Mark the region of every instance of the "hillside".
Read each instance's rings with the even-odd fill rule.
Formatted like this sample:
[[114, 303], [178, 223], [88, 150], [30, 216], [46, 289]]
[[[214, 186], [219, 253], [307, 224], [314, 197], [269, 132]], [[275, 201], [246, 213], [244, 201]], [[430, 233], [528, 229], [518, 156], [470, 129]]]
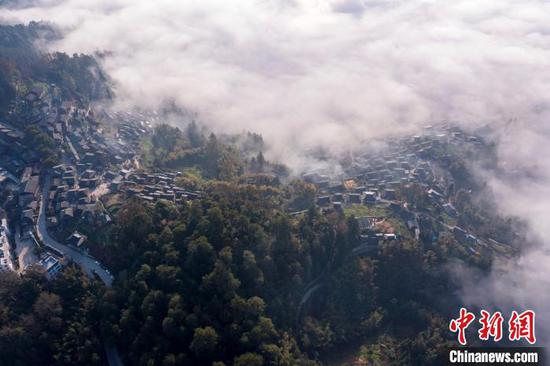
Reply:
[[4, 116], [17, 95], [22, 97], [36, 85], [46, 86], [54, 83], [60, 88], [61, 96], [65, 99], [73, 98], [86, 102], [101, 99], [110, 98], [112, 93], [107, 83], [107, 77], [101, 69], [95, 58], [87, 55], [69, 55], [57, 52], [49, 53], [39, 48], [41, 43], [54, 39], [59, 36], [53, 27], [43, 23], [32, 22], [26, 26], [22, 25], [8, 26], [0, 25], [0, 102], [1, 112]]

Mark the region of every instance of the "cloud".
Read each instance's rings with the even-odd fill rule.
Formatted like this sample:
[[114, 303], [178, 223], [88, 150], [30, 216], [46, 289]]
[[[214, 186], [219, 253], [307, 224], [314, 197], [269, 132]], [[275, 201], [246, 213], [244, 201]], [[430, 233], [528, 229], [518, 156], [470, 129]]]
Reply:
[[409, 131], [424, 123], [447, 119], [471, 123], [506, 120], [513, 116], [525, 121], [548, 116], [547, 103], [550, 90], [546, 71], [550, 63], [548, 14], [550, 7], [542, 1], [458, 1], [451, 3], [438, 1], [344, 0], [325, 1], [303, 0], [273, 1], [243, 0], [236, 3], [213, 0], [182, 2], [173, 0], [147, 1], [128, 1], [43, 0], [21, 9], [5, 9], [0, 12], [2, 19], [14, 21], [49, 20], [65, 28], [66, 38], [51, 47], [71, 52], [110, 51], [104, 65], [116, 81], [121, 102], [155, 105], [170, 97], [199, 114], [213, 129], [234, 132], [246, 129], [261, 132], [272, 145], [270, 156], [283, 159], [290, 150], [296, 154], [321, 145], [340, 152], [374, 137], [397, 131]]
[[461, 291], [462, 297], [466, 303], [493, 309], [502, 309], [506, 311], [533, 309], [537, 314], [537, 322], [538, 342], [543, 345], [550, 345], [550, 228], [548, 221], [550, 213], [550, 161], [547, 157], [550, 153], [550, 126], [542, 121], [538, 124], [535, 120], [531, 125], [511, 124], [499, 130], [500, 142], [498, 147], [499, 169], [504, 174], [497, 176], [484, 174], [490, 188], [494, 194], [498, 209], [501, 213], [522, 218], [528, 223], [528, 229], [521, 255], [511, 260], [500, 260], [495, 263], [489, 276], [473, 273], [463, 268], [459, 271], [464, 285]]
[[[64, 28], [65, 38], [50, 47], [71, 52], [109, 52], [103, 63], [116, 83], [120, 103], [154, 107], [166, 99], [173, 99], [198, 115], [215, 131], [234, 132], [249, 130], [262, 133], [270, 145], [269, 157], [289, 163], [298, 170], [308, 167], [304, 152], [320, 147], [338, 153], [370, 144], [378, 138], [391, 134], [412, 132], [422, 125], [443, 120], [457, 121], [467, 128], [490, 123], [501, 137], [497, 155], [504, 171], [525, 173], [525, 165], [537, 173], [536, 178], [510, 179], [499, 177], [485, 177], [498, 198], [499, 208], [503, 214], [519, 215], [529, 221], [531, 238], [541, 244], [523, 255], [505, 276], [497, 271], [486, 281], [475, 285], [464, 297], [480, 303], [483, 294], [492, 295], [488, 301], [538, 307], [541, 311], [550, 309], [548, 294], [549, 232], [550, 142], [550, 3], [542, 0], [457, 0], [452, 2], [437, 0], [242, 0], [235, 2], [208, 0], [185, 2], [174, 0], [37, 0], [21, 8], [0, 10], [0, 17], [4, 22], [51, 21]], [[550, 315], [543, 321], [548, 330]], [[474, 297], [475, 287], [483, 290]], [[506, 291], [511, 282], [514, 290]]]

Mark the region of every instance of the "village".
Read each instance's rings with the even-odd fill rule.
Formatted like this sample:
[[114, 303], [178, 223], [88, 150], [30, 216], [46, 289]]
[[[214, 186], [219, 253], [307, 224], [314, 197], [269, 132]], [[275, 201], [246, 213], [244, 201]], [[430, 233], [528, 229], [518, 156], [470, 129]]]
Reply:
[[[383, 150], [352, 157], [351, 162], [342, 174], [334, 176], [331, 171], [311, 171], [303, 175], [303, 179], [315, 185], [317, 190], [316, 203], [325, 212], [342, 212], [356, 217], [360, 226], [362, 246], [376, 246], [384, 240], [396, 240], [400, 238], [422, 239], [423, 243], [428, 245], [438, 240], [440, 236], [450, 236], [459, 243], [472, 255], [479, 256], [483, 253], [504, 253], [507, 246], [492, 238], [481, 238], [461, 227], [457, 223], [458, 212], [454, 205], [456, 185], [452, 175], [432, 159], [435, 150], [444, 146], [462, 150], [469, 149], [477, 150], [483, 146], [480, 139], [446, 125], [436, 127], [426, 126], [422, 134], [394, 140]], [[414, 207], [404, 193], [413, 186], [421, 190], [417, 193], [427, 197], [426, 207]], [[425, 218], [436, 224], [426, 228], [421, 218]], [[448, 153], [443, 159], [450, 159]]]
[[[175, 180], [182, 173], [143, 173], [138, 170], [139, 143], [143, 136], [151, 132], [156, 116], [121, 112], [102, 112], [101, 118], [109, 122], [117, 121], [112, 130], [106, 131], [98, 123], [92, 108], [78, 108], [76, 101], [63, 101], [56, 96], [56, 86], [38, 85], [13, 104], [11, 112], [17, 124], [0, 123], [0, 190], [4, 204], [1, 211], [0, 242], [0, 270], [22, 272], [31, 267], [53, 278], [70, 259], [82, 265], [91, 273], [109, 281], [113, 278], [110, 273], [89, 255], [87, 249], [87, 236], [80, 232], [80, 228], [87, 227], [94, 231], [110, 224], [113, 219], [101, 201], [102, 196], [121, 194], [125, 197], [134, 197], [147, 202], [154, 202], [161, 199], [180, 204], [183, 200], [199, 198], [199, 193], [186, 191], [176, 186]], [[46, 135], [60, 152], [56, 165], [47, 167], [34, 150], [28, 148], [23, 129], [33, 131], [42, 141]]]
[[[11, 107], [11, 117], [0, 123], [0, 272], [13, 272], [20, 275], [28, 271], [41, 273], [48, 279], [56, 278], [63, 269], [72, 263], [109, 288], [113, 286], [114, 277], [107, 267], [104, 247], [117, 217], [117, 211], [127, 200], [135, 200], [145, 205], [164, 205], [167, 201], [179, 206], [201, 198], [205, 193], [184, 188], [185, 171], [144, 168], [143, 142], [152, 136], [156, 124], [162, 122], [155, 112], [111, 112], [73, 100], [65, 100], [58, 95], [55, 85], [40, 85], [27, 91], [24, 98], [17, 98]], [[447, 152], [454, 150], [475, 152], [484, 148], [482, 139], [444, 125], [435, 127], [428, 126], [417, 136], [395, 138], [387, 143], [387, 148], [351, 154], [339, 171], [318, 169], [303, 174], [301, 178], [315, 188], [314, 206], [323, 214], [355, 217], [360, 231], [360, 244], [351, 249], [345, 260], [380, 252], [387, 245], [395, 241], [410, 240], [420, 243], [422, 248], [428, 250], [444, 238], [451, 238], [469, 259], [479, 260], [497, 255], [510, 256], [510, 246], [490, 236], [479, 234], [459, 224], [462, 215], [455, 206], [461, 203], [457, 192], [459, 184], [447, 166], [456, 158]], [[308, 302], [324, 284], [322, 274], [304, 287], [296, 314], [297, 324]], [[105, 343], [109, 365], [122, 365], [118, 348]], [[253, 174], [243, 176], [242, 184], [258, 184]], [[291, 216], [303, 215], [304, 211], [287, 213]]]
[[[57, 95], [55, 85], [37, 85], [11, 106], [14, 123], [0, 123], [0, 190], [4, 204], [0, 229], [0, 269], [21, 273], [30, 267], [37, 269], [52, 277], [69, 261], [75, 261], [91, 274], [98, 276], [106, 282], [112, 281], [112, 276], [88, 251], [88, 232], [99, 232], [112, 223], [113, 218], [107, 206], [114, 196], [122, 199], [135, 198], [148, 203], [165, 200], [178, 204], [201, 197], [201, 193], [183, 189], [176, 183], [182, 173], [174, 171], [148, 172], [139, 168], [140, 141], [150, 132], [159, 118], [153, 113], [110, 112], [89, 107], [79, 108], [77, 102], [64, 100]], [[384, 150], [353, 156], [342, 174], [336, 176], [330, 171], [317, 170], [306, 173], [302, 178], [316, 186], [316, 204], [324, 213], [339, 212], [357, 217], [363, 246], [376, 247], [381, 241], [405, 238], [434, 242], [442, 235], [451, 235], [474, 255], [501, 245], [492, 238], [481, 239], [456, 224], [457, 211], [453, 204], [455, 183], [451, 174], [430, 159], [437, 148], [445, 144], [461, 148], [477, 149], [483, 144], [479, 139], [447, 126], [427, 126], [420, 135], [396, 140]], [[57, 158], [50, 167], [34, 149], [29, 149], [25, 136], [30, 131], [36, 136], [31, 143], [42, 143], [46, 138], [53, 142]], [[403, 190], [415, 184], [429, 197], [429, 209], [414, 207], [403, 195]], [[428, 239], [420, 217], [429, 217], [437, 223], [436, 228], [430, 228]]]

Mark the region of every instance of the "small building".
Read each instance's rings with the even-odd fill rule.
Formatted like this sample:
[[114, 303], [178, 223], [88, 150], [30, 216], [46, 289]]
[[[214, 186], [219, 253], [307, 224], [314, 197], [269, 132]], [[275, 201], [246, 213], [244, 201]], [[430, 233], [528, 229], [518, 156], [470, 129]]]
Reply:
[[348, 197], [349, 203], [356, 204], [361, 204], [361, 195], [356, 193], [351, 193], [353, 194], [349, 194]]
[[394, 189], [385, 189], [384, 192], [384, 198], [388, 200], [396, 200], [397, 198], [396, 190]]
[[343, 184], [337, 184], [339, 185], [335, 185], [328, 187], [328, 191], [331, 193], [343, 193], [345, 188]]
[[328, 206], [330, 203], [330, 196], [321, 196], [317, 198], [317, 204], [320, 206]]
[[458, 213], [455, 207], [450, 203], [445, 203], [447, 204], [443, 204], [442, 206], [446, 214], [451, 217], [457, 217], [458, 215]]
[[60, 215], [60, 221], [62, 225], [67, 225], [73, 222], [75, 217], [74, 215], [74, 211], [72, 207], [71, 207], [61, 210]]
[[31, 176], [26, 182], [23, 190], [20, 195], [20, 205], [22, 206], [38, 197], [39, 187], [39, 176]]
[[55, 277], [63, 267], [60, 261], [51, 255], [49, 255], [40, 261], [39, 264], [41, 267], [44, 274], [50, 279]]
[[384, 240], [397, 240], [397, 238], [396, 234], [392, 233], [386, 233], [388, 234], [384, 234]]
[[369, 191], [365, 192], [365, 197], [363, 202], [366, 206], [367, 205], [375, 204], [377, 199], [376, 193], [372, 191]]
[[466, 242], [471, 245], [473, 245], [478, 244], [478, 240], [474, 235], [470, 234], [469, 233], [466, 237]]
[[443, 195], [441, 193], [434, 189], [429, 189], [427, 192], [429, 197], [432, 202], [438, 202], [442, 200], [443, 199]]
[[121, 187], [121, 180], [114, 179], [110, 184], [109, 187], [110, 191], [115, 193], [119, 191]]
[[86, 236], [82, 234], [77, 231], [74, 231], [66, 240], [67, 245], [71, 245], [75, 247], [80, 247], [84, 244], [85, 244], [87, 240], [87, 236]]
[[465, 243], [468, 241], [467, 238], [468, 235], [466, 231], [463, 229], [457, 226], [456, 225], [453, 229], [453, 233], [456, 240], [461, 243]]

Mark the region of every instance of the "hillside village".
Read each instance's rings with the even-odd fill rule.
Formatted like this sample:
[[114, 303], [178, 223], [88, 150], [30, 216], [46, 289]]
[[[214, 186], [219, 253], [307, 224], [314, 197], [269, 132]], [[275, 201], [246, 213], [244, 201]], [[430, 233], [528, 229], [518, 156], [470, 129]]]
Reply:
[[[72, 248], [93, 261], [88, 251], [88, 232], [94, 232], [111, 224], [114, 218], [106, 205], [114, 196], [118, 201], [134, 197], [149, 204], [163, 199], [178, 204], [201, 197], [201, 192], [187, 190], [178, 186], [177, 181], [182, 173], [177, 171], [145, 171], [140, 168], [140, 141], [152, 132], [153, 125], [160, 121], [156, 113], [128, 112], [111, 112], [89, 106], [81, 107], [77, 101], [59, 99], [55, 85], [38, 84], [11, 105], [9, 121], [0, 123], [0, 190], [11, 194], [5, 200], [2, 235], [1, 269], [21, 272], [32, 266], [40, 269], [49, 276], [54, 276], [64, 264], [72, 259], [63, 248]], [[336, 176], [330, 171], [313, 171], [305, 173], [302, 178], [316, 187], [316, 204], [324, 213], [339, 212], [357, 217], [364, 245], [375, 246], [382, 241], [406, 237], [418, 240], [427, 229], [420, 218], [429, 217], [435, 220], [436, 228], [429, 227], [430, 237], [422, 241], [429, 243], [437, 240], [440, 235], [451, 235], [475, 256], [492, 249], [502, 251], [504, 245], [491, 238], [482, 239], [456, 224], [458, 212], [454, 205], [455, 183], [452, 175], [433, 159], [436, 149], [449, 146], [461, 149], [479, 149], [484, 146], [480, 139], [448, 126], [427, 126], [421, 135], [399, 139], [381, 152], [353, 156], [342, 175]], [[403, 192], [412, 185], [418, 185], [429, 201], [429, 210], [413, 207]], [[50, 155], [47, 162], [37, 151]], [[8, 223], [8, 216], [15, 218], [14, 223]]]
[[[483, 149], [484, 145], [480, 138], [466, 134], [458, 129], [446, 125], [435, 128], [431, 126], [425, 127], [422, 135], [399, 139], [395, 141], [383, 152], [354, 156], [345, 172], [336, 178], [329, 171], [312, 171], [305, 174], [303, 179], [315, 185], [317, 190], [316, 203], [325, 212], [342, 212], [349, 215], [353, 214], [358, 220], [362, 233], [362, 239], [365, 244], [377, 245], [384, 240], [395, 240], [401, 237], [419, 239], [424, 231], [429, 231], [430, 235], [423, 240], [424, 244], [430, 244], [438, 240], [441, 235], [450, 235], [473, 255], [479, 256], [483, 253], [491, 252], [504, 253], [507, 246], [492, 238], [478, 238], [475, 233], [471, 232], [457, 224], [459, 213], [455, 206], [456, 202], [457, 185], [452, 174], [441, 166], [441, 162], [434, 159], [437, 150], [455, 149], [476, 151]], [[416, 207], [407, 193], [410, 187], [419, 188], [421, 192], [415, 192], [426, 199], [425, 207]], [[423, 227], [422, 216], [436, 223], [435, 227]], [[452, 161], [450, 154], [446, 154], [442, 160]], [[424, 198], [418, 196], [414, 199]]]
[[[456, 357], [493, 356], [495, 346], [519, 348], [534, 363], [544, 358], [546, 298], [536, 295], [545, 284], [545, 216], [550, 216], [540, 195], [549, 184], [544, 151], [550, 138], [546, 125], [545, 79], [540, 77], [550, 33], [539, 32], [550, 9], [542, 1], [525, 4], [453, 4], [442, 9], [439, 2], [352, 1], [308, 2], [179, 3], [64, 1], [8, 1], [3, 2], [0, 33], [0, 365], [91, 366], [316, 366], [443, 365]], [[487, 352], [462, 352], [465, 347]]]
[[[31, 89], [11, 106], [10, 112], [13, 122], [0, 124], [0, 191], [11, 193], [6, 197], [2, 225], [2, 248], [0, 269], [22, 272], [30, 266], [40, 269], [49, 276], [54, 276], [68, 259], [62, 250], [43, 239], [50, 235], [42, 232], [39, 223], [42, 215], [46, 223], [43, 229], [52, 235], [57, 243], [75, 248], [86, 254], [87, 236], [79, 232], [79, 226], [99, 229], [110, 224], [113, 219], [100, 200], [106, 194], [135, 197], [146, 202], [153, 203], [161, 199], [178, 203], [200, 197], [200, 192], [191, 192], [177, 186], [174, 182], [181, 172], [144, 172], [136, 169], [139, 165], [140, 142], [143, 136], [150, 133], [156, 117], [139, 113], [101, 112], [101, 118], [104, 122], [100, 125], [91, 107], [79, 108], [75, 101], [62, 101], [56, 97], [56, 85], [39, 85]], [[53, 145], [56, 165], [44, 163], [25, 138], [28, 131], [39, 135], [40, 139], [50, 141]], [[9, 225], [6, 212], [16, 219], [16, 225]], [[100, 126], [116, 126], [111, 130], [105, 130]], [[11, 235], [8, 226], [16, 227]]]

